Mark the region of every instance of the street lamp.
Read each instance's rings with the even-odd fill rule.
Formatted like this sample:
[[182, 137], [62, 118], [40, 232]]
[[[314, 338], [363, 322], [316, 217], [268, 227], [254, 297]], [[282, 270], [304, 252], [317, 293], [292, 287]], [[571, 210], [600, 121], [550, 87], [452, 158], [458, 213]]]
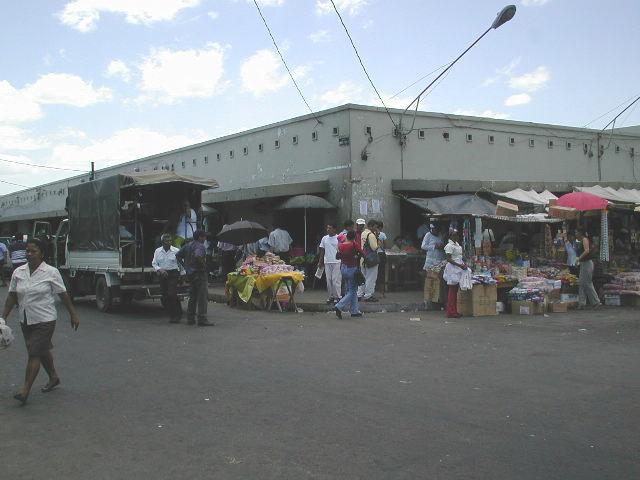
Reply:
[[[419, 101], [420, 97], [444, 75], [456, 63], [492, 29], [496, 29], [512, 19], [515, 15], [516, 11], [516, 5], [508, 5], [499, 12], [489, 28], [483, 33], [468, 47], [444, 70], [425, 88], [420, 93], [406, 108], [401, 115], [400, 120], [400, 128], [402, 124], [402, 118], [413, 104]], [[414, 117], [414, 124], [415, 122], [415, 115]], [[416, 112], [417, 110], [417, 104], [416, 106]], [[413, 129], [413, 124], [411, 130]]]

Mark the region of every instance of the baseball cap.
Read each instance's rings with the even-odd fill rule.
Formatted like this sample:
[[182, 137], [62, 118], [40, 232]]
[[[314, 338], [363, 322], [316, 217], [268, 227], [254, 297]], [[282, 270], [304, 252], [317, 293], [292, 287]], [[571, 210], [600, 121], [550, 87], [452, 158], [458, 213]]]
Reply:
[[361, 225], [366, 225], [366, 221], [364, 219], [360, 218], [359, 217], [356, 221], [356, 224]]

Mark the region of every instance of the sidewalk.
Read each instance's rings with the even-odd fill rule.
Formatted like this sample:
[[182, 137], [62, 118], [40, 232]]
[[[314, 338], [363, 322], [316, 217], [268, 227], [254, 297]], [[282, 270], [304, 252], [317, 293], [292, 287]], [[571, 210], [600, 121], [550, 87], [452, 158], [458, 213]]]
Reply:
[[[409, 291], [387, 292], [383, 298], [380, 294], [377, 294], [379, 301], [374, 303], [366, 302], [360, 302], [361, 311], [366, 312], [389, 312], [412, 311], [422, 311], [426, 310], [423, 300], [423, 292], [418, 290]], [[306, 290], [302, 293], [297, 293], [295, 296], [297, 306], [306, 312], [324, 312], [333, 310], [333, 305], [326, 304], [327, 296], [326, 289], [318, 289], [312, 290]], [[224, 291], [224, 287], [221, 283], [209, 284], [209, 299], [218, 303], [226, 303], [227, 300]]]

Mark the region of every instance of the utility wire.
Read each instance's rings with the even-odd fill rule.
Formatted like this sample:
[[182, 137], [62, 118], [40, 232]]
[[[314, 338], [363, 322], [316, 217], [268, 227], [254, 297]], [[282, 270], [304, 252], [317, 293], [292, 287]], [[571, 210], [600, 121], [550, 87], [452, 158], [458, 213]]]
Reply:
[[35, 164], [33, 164], [27, 163], [0, 158], [0, 161], [10, 163], [27, 166], [42, 168], [58, 170], [69, 171], [77, 172], [88, 173], [87, 171], [83, 170], [74, 169], [61, 167], [57, 167]]
[[26, 188], [33, 188], [20, 184], [11, 182], [3, 180], [0, 179], [0, 183], [2, 183], [15, 186]]
[[415, 85], [425, 79], [437, 72], [443, 68], [448, 66], [451, 63], [447, 63], [422, 76], [412, 83], [396, 93], [388, 99], [392, 99], [396, 97]]
[[621, 107], [623, 105], [632, 100], [635, 96], [632, 96], [622, 102], [608, 111], [604, 113], [598, 117], [592, 120], [583, 126], [582, 128], [586, 128], [587, 127], [593, 123], [599, 120], [605, 116]]
[[333, 7], [349, 39], [362, 68], [365, 74], [385, 109], [391, 121], [395, 128], [398, 128], [394, 120], [381, 95], [372, 80], [368, 72], [358, 51], [352, 38], [334, 1], [335, 0], [330, 0]]
[[275, 48], [281, 59], [294, 85], [305, 104], [315, 119], [318, 123], [323, 124], [316, 115], [315, 113], [304, 96], [295, 79], [280, 50], [269, 26], [258, 4], [257, 0], [254, 1], [255, 6], [270, 36]]

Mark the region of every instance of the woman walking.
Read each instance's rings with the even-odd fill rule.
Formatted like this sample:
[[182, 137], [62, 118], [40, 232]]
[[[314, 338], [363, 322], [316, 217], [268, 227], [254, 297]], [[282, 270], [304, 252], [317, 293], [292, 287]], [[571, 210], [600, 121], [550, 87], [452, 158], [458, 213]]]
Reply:
[[454, 229], [450, 231], [449, 240], [444, 249], [446, 256], [447, 263], [444, 270], [443, 277], [448, 286], [448, 297], [446, 313], [448, 318], [457, 318], [461, 316], [457, 310], [457, 295], [461, 276], [463, 271], [467, 269], [466, 265], [463, 261], [462, 252], [462, 248], [458, 242], [459, 238], [458, 231]]
[[356, 274], [358, 267], [359, 257], [363, 255], [356, 242], [356, 232], [352, 230], [346, 233], [346, 237], [344, 242], [338, 244], [338, 252], [335, 257], [341, 259], [341, 268], [342, 282], [346, 287], [346, 294], [335, 306], [335, 312], [338, 318], [342, 319], [342, 310], [348, 306], [350, 307], [351, 317], [362, 317], [359, 307], [357, 293]]
[[601, 306], [600, 301], [592, 282], [594, 267], [593, 259], [598, 255], [586, 234], [583, 230], [579, 229], [576, 232], [576, 237], [579, 242], [579, 247], [577, 252], [578, 256], [576, 265], [579, 265], [579, 308], [584, 309], [589, 302], [595, 308]]
[[19, 318], [28, 354], [24, 385], [14, 396], [22, 405], [26, 404], [30, 391], [42, 364], [49, 377], [48, 383], [40, 390], [44, 393], [51, 391], [61, 382], [56, 370], [51, 352], [52, 347], [51, 340], [55, 328], [57, 316], [55, 304], [55, 294], [59, 296], [70, 315], [71, 325], [75, 331], [79, 325], [79, 318], [68, 295], [59, 271], [43, 261], [46, 247], [43, 241], [36, 239], [29, 239], [26, 244], [27, 263], [15, 270], [12, 276], [7, 299], [4, 307], [3, 318], [7, 319], [14, 307], [18, 305]]

